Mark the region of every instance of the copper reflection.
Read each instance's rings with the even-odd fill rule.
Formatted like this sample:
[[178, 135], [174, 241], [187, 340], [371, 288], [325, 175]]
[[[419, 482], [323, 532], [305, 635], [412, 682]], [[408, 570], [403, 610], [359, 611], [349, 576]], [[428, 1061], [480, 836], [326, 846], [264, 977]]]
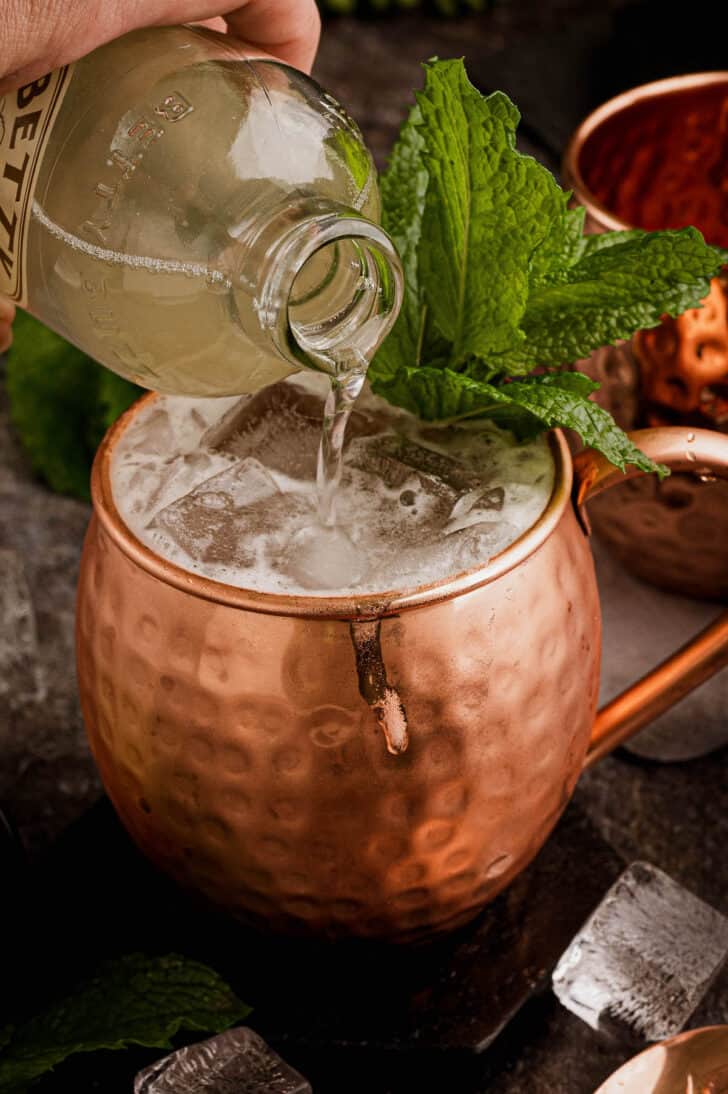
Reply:
[[[97, 455], [93, 476], [94, 513], [84, 548], [79, 585], [77, 640], [80, 697], [91, 746], [109, 796], [133, 839], [152, 861], [183, 884], [244, 919], [274, 931], [406, 940], [452, 927], [470, 918], [533, 858], [566, 806], [585, 761], [596, 710], [601, 633], [597, 590], [589, 545], [571, 499], [572, 462], [562, 434], [551, 434], [556, 469], [555, 490], [543, 516], [521, 539], [486, 565], [437, 585], [358, 599], [268, 596], [205, 580], [159, 559], [128, 532], [114, 504], [108, 472], [114, 445], [137, 411], [133, 408], [107, 436]], [[374, 707], [362, 695], [350, 624], [377, 621], [378, 644], [388, 685], [396, 689], [408, 714], [409, 746], [397, 756], [388, 751]], [[728, 438], [695, 433], [696, 466], [723, 473], [728, 463]], [[687, 439], [681, 431], [663, 430], [647, 437], [652, 454], [682, 467]], [[615, 480], [600, 461], [582, 457], [577, 474], [579, 501]]]
[[[612, 412], [621, 426], [630, 429], [641, 423], [652, 425], [679, 424], [708, 427], [728, 431], [728, 311], [725, 275], [714, 279], [703, 307], [689, 310], [677, 318], [665, 317], [655, 329], [638, 332], [631, 342], [599, 350], [575, 366], [601, 383], [597, 401]], [[589, 509], [594, 528], [629, 570], [638, 576], [670, 590], [709, 599], [728, 599], [728, 490], [723, 484], [703, 483], [694, 476], [677, 475], [663, 484], [642, 479], [599, 500]], [[586, 145], [595, 143], [614, 121], [646, 103], [728, 85], [728, 71], [676, 77], [632, 89], [602, 105], [582, 122], [569, 143], [563, 162], [566, 183], [574, 188], [574, 200], [586, 209], [586, 230], [592, 234], [631, 227], [597, 199], [585, 179], [582, 162]]]
[[665, 317], [658, 327], [640, 332], [634, 338], [635, 354], [640, 365], [640, 384], [645, 416], [649, 425], [673, 424], [678, 416], [685, 422], [728, 431], [728, 279], [724, 276], [712, 280], [710, 292], [700, 308], [690, 309], [677, 318]]
[[628, 1062], [599, 1087], [595, 1094], [728, 1094], [728, 1025], [691, 1030], [651, 1047]]

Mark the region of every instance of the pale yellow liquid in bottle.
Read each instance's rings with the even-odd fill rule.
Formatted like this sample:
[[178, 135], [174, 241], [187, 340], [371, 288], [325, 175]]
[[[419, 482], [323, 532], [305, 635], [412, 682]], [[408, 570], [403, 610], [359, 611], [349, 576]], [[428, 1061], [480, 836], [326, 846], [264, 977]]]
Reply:
[[[226, 59], [224, 38], [180, 28], [134, 33], [76, 64], [43, 158], [35, 190], [27, 253], [29, 310], [99, 360], [146, 387], [174, 393], [217, 395], [252, 391], [295, 370], [256, 330], [263, 320], [254, 282], [270, 241], [261, 230], [273, 217], [285, 222], [287, 210], [310, 195], [342, 203], [376, 221], [379, 203], [373, 165], [324, 92], [288, 68], [270, 63]], [[308, 281], [320, 283], [341, 258], [338, 244], [316, 256]]]

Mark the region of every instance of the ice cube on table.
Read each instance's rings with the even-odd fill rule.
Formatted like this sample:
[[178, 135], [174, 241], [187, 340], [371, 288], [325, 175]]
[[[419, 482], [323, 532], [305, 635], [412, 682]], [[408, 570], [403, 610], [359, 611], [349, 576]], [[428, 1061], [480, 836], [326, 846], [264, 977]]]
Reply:
[[41, 701], [46, 695], [37, 638], [35, 615], [29, 586], [21, 558], [15, 551], [3, 548], [0, 552], [0, 701], [10, 704], [14, 709]]
[[150, 527], [164, 532], [191, 558], [198, 561], [249, 565], [251, 560], [241, 557], [240, 523], [257, 503], [273, 498], [281, 493], [277, 484], [268, 470], [256, 459], [250, 457], [241, 460], [225, 470], [204, 480], [201, 484], [159, 512]]
[[312, 1094], [310, 1084], [296, 1071], [287, 1064], [253, 1031], [244, 1026], [226, 1032], [202, 1042], [180, 1049], [140, 1072], [135, 1079], [134, 1094]]
[[728, 957], [728, 919], [652, 865], [637, 861], [620, 876], [563, 954], [553, 974], [553, 989], [561, 1003], [597, 1031], [609, 1033], [634, 1043], [662, 1040], [679, 1032], [693, 1013]]

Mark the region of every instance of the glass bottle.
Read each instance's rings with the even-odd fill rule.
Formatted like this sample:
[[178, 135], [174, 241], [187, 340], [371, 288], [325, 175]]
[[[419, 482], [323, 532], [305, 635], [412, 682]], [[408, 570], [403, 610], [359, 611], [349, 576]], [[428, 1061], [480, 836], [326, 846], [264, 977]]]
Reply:
[[242, 59], [225, 36], [193, 26], [136, 31], [0, 100], [0, 289], [60, 334], [121, 375], [158, 391], [213, 397], [255, 390], [303, 366], [345, 375], [353, 358], [368, 360], [395, 320], [402, 294], [400, 266], [392, 242], [378, 224], [379, 200], [374, 165], [354, 122], [331, 96], [300, 72], [274, 61]]

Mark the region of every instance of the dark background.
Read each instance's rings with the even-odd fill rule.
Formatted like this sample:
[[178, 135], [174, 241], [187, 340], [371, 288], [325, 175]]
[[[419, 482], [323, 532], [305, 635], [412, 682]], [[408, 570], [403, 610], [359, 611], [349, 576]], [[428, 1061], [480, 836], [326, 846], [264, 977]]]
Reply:
[[[0, 400], [0, 550], [13, 550], [23, 561], [37, 626], [42, 672], [42, 690], [34, 693], [20, 673], [0, 691], [0, 799], [19, 827], [38, 888], [28, 891], [25, 867], [15, 876], [5, 864], [0, 889], [4, 919], [2, 1008], [11, 1016], [17, 995], [26, 1006], [45, 997], [57, 978], [93, 953], [115, 952], [143, 939], [145, 921], [150, 922], [150, 946], [163, 944], [164, 920], [174, 906], [128, 850], [106, 810], [82, 819], [59, 846], [58, 835], [95, 802], [101, 792], [86, 746], [76, 701], [72, 651], [73, 594], [87, 506], [52, 495], [33, 481], [7, 421], [7, 406]], [[671, 74], [725, 67], [726, 57], [718, 4], [544, 2], [503, 0], [487, 13], [447, 21], [415, 12], [388, 17], [328, 19], [315, 75], [356, 117], [381, 166], [421, 77], [420, 62], [432, 56], [465, 56], [472, 81], [483, 91], [503, 89], [516, 101], [523, 115], [521, 144], [556, 170], [569, 133], [589, 110], [622, 89]], [[285, 1053], [310, 1075], [318, 1094], [412, 1094], [431, 1091], [470, 1094], [588, 1094], [631, 1052], [599, 1037], [565, 1011], [548, 992], [531, 1001], [488, 1053], [476, 1058], [467, 1052], [324, 1050], [289, 1046]], [[619, 753], [581, 779], [576, 805], [592, 829], [596, 848], [602, 839], [618, 861], [650, 860], [725, 913], [728, 909], [728, 782], [724, 752], [674, 766], [641, 762]], [[38, 1087], [43, 1091], [129, 1091], [135, 1066], [150, 1056], [130, 1054], [67, 1065]], [[723, 977], [691, 1024], [728, 1023], [728, 985]], [[282, 959], [270, 965], [269, 980], [282, 999], [311, 992], [311, 980], [294, 980]], [[186, 929], [190, 952], [205, 952], [206, 921], [180, 916], [185, 929], [169, 930], [175, 946], [184, 948]], [[244, 953], [228, 954], [240, 992], [245, 998]], [[684, 705], [685, 729], [689, 732], [699, 708]], [[121, 909], [113, 909], [113, 892], [124, 894]], [[216, 960], [223, 973], [227, 958], [217, 947]]]

